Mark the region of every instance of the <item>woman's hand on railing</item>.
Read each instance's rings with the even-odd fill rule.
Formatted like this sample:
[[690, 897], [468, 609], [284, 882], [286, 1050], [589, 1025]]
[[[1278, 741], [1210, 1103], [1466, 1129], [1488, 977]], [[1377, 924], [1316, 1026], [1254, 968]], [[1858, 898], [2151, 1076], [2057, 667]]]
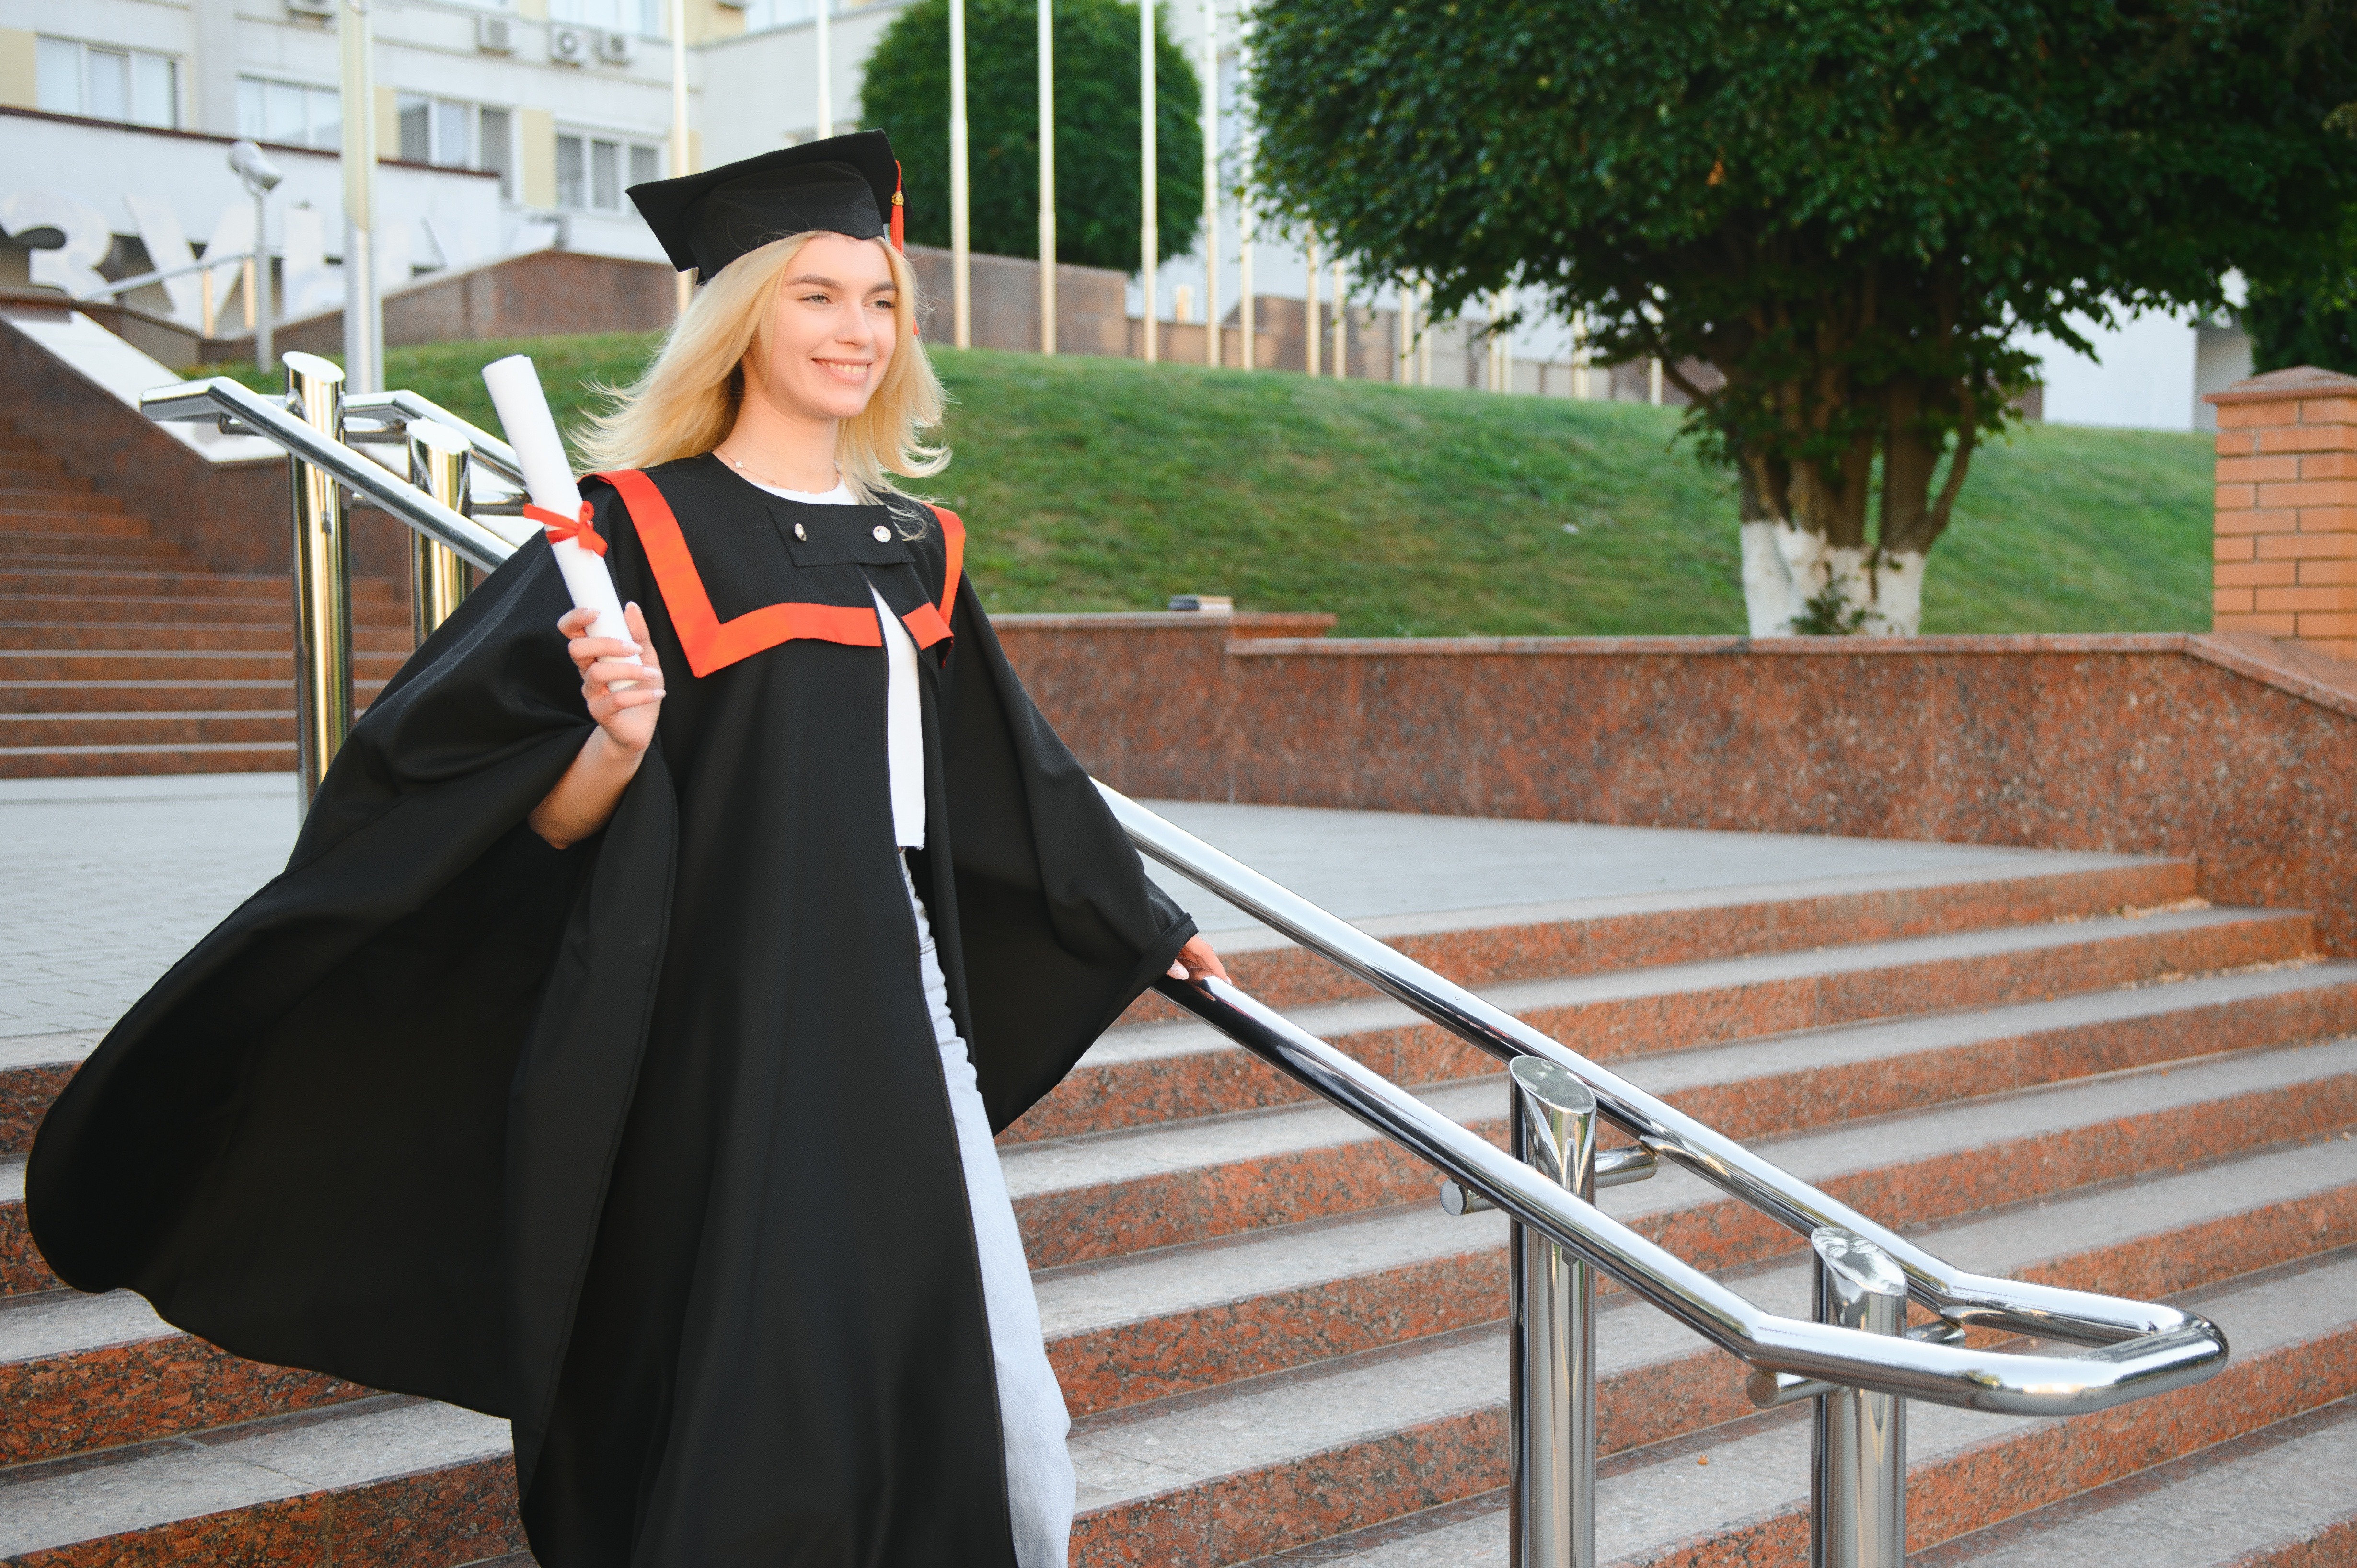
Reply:
[[579, 607], [561, 618], [557, 627], [568, 638], [568, 652], [583, 676], [583, 695], [589, 715], [597, 725], [566, 772], [527, 819], [533, 832], [562, 850], [600, 830], [611, 817], [654, 736], [663, 693], [662, 678], [641, 610], [633, 603], [623, 610], [633, 641], [587, 637], [596, 611]]
[[1173, 979], [1189, 980], [1210, 976], [1230, 983], [1233, 983], [1216, 952], [1207, 940], [1199, 934], [1190, 938], [1178, 952], [1168, 973]]

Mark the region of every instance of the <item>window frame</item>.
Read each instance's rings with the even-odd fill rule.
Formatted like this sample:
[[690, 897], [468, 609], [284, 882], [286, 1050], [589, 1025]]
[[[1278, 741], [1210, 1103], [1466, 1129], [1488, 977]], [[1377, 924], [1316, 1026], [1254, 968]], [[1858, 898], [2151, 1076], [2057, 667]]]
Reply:
[[[38, 32], [36, 36], [35, 104], [40, 111], [145, 129], [180, 130], [180, 57], [162, 51]], [[94, 109], [93, 57], [121, 61], [122, 113], [101, 113]], [[165, 119], [139, 118], [144, 67], [162, 68]], [[72, 101], [69, 107], [56, 102], [57, 66], [70, 50]]]

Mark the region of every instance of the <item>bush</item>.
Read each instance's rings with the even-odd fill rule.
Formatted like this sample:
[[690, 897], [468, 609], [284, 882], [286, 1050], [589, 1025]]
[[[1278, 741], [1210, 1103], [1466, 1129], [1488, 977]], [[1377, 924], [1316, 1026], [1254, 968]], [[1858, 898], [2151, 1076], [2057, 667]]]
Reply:
[[[1057, 247], [1060, 261], [1135, 273], [1140, 268], [1138, 12], [1115, 0], [1055, 0]], [[1036, 258], [1038, 252], [1037, 23], [1034, 0], [966, 0], [972, 247], [984, 253]], [[948, 0], [919, 0], [894, 21], [868, 61], [862, 98], [866, 120], [891, 135], [908, 188], [907, 235], [909, 242], [946, 247], [950, 242]], [[1159, 260], [1184, 253], [1194, 244], [1203, 202], [1200, 83], [1189, 59], [1157, 19], [1157, 116]]]

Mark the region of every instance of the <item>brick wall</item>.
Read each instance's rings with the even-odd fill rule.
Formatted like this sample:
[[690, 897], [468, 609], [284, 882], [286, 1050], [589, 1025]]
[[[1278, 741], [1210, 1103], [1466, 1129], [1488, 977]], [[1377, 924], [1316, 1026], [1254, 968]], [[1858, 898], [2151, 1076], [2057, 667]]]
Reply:
[[2341, 659], [2357, 659], [2357, 378], [2300, 366], [2255, 378], [2207, 397], [2218, 409], [2213, 583], [2213, 629], [2222, 633], [2255, 633]]

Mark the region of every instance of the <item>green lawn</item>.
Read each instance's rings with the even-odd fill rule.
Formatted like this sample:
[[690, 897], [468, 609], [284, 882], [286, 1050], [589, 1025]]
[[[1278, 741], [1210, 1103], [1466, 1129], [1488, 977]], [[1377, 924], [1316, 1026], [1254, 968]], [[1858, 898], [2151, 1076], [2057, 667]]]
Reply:
[[[914, 489], [956, 508], [971, 528], [969, 567], [994, 610], [1158, 608], [1172, 592], [1230, 593], [1243, 609], [1329, 609], [1344, 632], [1364, 635], [1728, 633], [1743, 629], [1732, 482], [1673, 444], [1674, 413], [1631, 404], [1587, 404], [1089, 358], [935, 350], [955, 401], [947, 428], [954, 466]], [[2212, 451], [2205, 436], [2032, 426], [1980, 455], [1927, 574], [1925, 632], [2200, 629], [2207, 628]], [[493, 423], [478, 367], [513, 350], [535, 357], [563, 423], [584, 405], [587, 381], [629, 379], [651, 339], [608, 336], [436, 345], [391, 351], [391, 378], [488, 425]]]

